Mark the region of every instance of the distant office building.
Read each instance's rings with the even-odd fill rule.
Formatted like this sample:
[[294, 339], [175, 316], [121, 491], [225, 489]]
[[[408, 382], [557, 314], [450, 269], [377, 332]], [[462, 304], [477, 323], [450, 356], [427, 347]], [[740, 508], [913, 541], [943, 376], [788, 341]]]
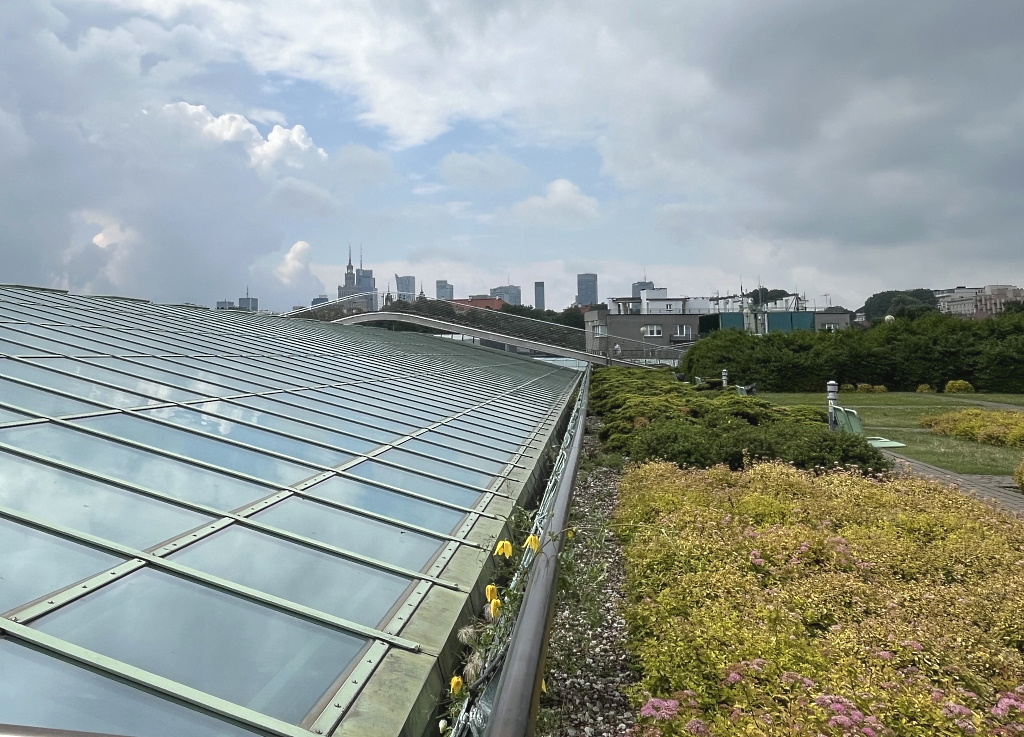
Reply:
[[504, 300], [507, 304], [514, 305], [522, 305], [521, 294], [521, 287], [514, 285], [506, 285], [493, 288], [490, 291], [490, 297], [497, 298]]
[[595, 305], [599, 303], [598, 298], [597, 275], [592, 273], [577, 274], [577, 287], [576, 304], [581, 306], [586, 305]]
[[229, 300], [221, 300], [216, 303], [216, 310], [233, 310], [237, 308], [234, 302]]
[[238, 299], [238, 309], [244, 311], [258, 311], [258, 298], [246, 296]]
[[311, 302], [311, 306], [315, 306], [321, 304], [327, 303], [330, 300], [326, 294], [322, 294], [315, 298]]
[[395, 274], [395, 282], [396, 298], [408, 302], [412, 302], [416, 300], [415, 276], [400, 276]]
[[454, 286], [450, 284], [445, 280], [436, 280], [436, 298], [439, 300], [454, 300]]
[[372, 270], [362, 268], [362, 257], [360, 261], [360, 267], [355, 270], [353, 266], [350, 247], [349, 252], [349, 259], [346, 270], [344, 285], [338, 285], [338, 298], [354, 297], [346, 302], [346, 306], [355, 309], [360, 309], [366, 311], [375, 311], [379, 309], [378, 296]]
[[966, 317], [982, 318], [1002, 312], [1006, 302], [1024, 299], [1024, 289], [1011, 285], [988, 285], [983, 287], [971, 287], [959, 286], [949, 289], [933, 290], [938, 302], [938, 307], [940, 312]]
[[654, 290], [655, 286], [653, 282], [649, 281], [640, 281], [632, 283], [632, 298], [635, 300], [640, 299], [642, 290]]
[[534, 308], [540, 310], [545, 310], [545, 285], [543, 281], [536, 281], [534, 287], [535, 292], [534, 303]]

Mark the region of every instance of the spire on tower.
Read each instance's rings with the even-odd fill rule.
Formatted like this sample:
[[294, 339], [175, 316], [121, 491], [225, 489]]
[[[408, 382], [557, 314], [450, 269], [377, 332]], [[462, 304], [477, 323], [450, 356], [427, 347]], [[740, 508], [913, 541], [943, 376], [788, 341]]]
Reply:
[[349, 244], [348, 251], [348, 270], [351, 271], [353, 266], [352, 261], [352, 253], [351, 244]]

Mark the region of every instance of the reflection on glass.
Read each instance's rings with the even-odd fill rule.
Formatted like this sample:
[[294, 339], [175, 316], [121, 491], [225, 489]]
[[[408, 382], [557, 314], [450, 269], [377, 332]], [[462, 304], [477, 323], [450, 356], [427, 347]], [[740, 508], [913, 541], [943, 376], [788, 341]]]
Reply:
[[368, 460], [346, 469], [346, 473], [354, 475], [368, 480], [381, 482], [398, 488], [465, 507], [472, 507], [480, 497], [479, 492], [407, 471], [391, 467]]
[[87, 350], [33, 335], [26, 334], [22, 330], [32, 332], [35, 328], [31, 325], [19, 325], [20, 330], [16, 331], [0, 326], [0, 340], [7, 342], [22, 344], [31, 348], [31, 352], [22, 347], [19, 352], [24, 353], [33, 352], [51, 352], [64, 355], [77, 355], [93, 353]]
[[139, 363], [157, 369], [162, 369], [179, 373], [184, 373], [199, 381], [222, 385], [229, 388], [235, 393], [242, 393], [256, 391], [265, 391], [266, 387], [239, 380], [233, 377], [206, 371], [187, 363], [190, 360], [186, 357], [177, 356], [173, 358], [158, 358], [143, 356], [131, 358], [132, 363]]
[[98, 385], [86, 380], [47, 370], [31, 364], [10, 360], [0, 362], [0, 371], [3, 375], [21, 379], [71, 394], [86, 400], [90, 400], [122, 408], [143, 406], [156, 403], [160, 401]]
[[[379, 443], [345, 435], [321, 426], [316, 426], [270, 413], [251, 409], [231, 402], [216, 401], [193, 405], [195, 409], [214, 416], [255, 424], [328, 445], [341, 451], [348, 451], [354, 453], [365, 453], [379, 447]], [[278, 411], [286, 411], [290, 409], [283, 405], [278, 405]]]
[[[402, 443], [400, 447], [407, 450], [413, 450], [426, 455], [452, 461], [475, 468], [488, 473], [492, 476], [499, 474], [506, 465], [504, 461], [492, 459], [496, 451], [489, 452], [477, 445], [474, 452], [486, 456], [490, 454], [491, 458], [485, 458], [455, 449], [455, 442], [444, 445], [435, 444], [437, 439], [434, 435], [435, 443], [426, 442], [420, 438], [424, 436], [418, 436]], [[430, 435], [428, 432], [423, 435]]]
[[[450, 423], [424, 434], [423, 437], [436, 433], [446, 440], [435, 440], [435, 442], [446, 442], [447, 437], [452, 437], [466, 441], [473, 442], [498, 449], [511, 454], [519, 448], [520, 444], [504, 438], [497, 437], [493, 434], [483, 435], [477, 431], [468, 430], [455, 426]], [[436, 436], [427, 438], [434, 440]]]
[[365, 645], [365, 639], [322, 626], [207, 587], [148, 569], [142, 569], [35, 621], [33, 627], [64, 640], [268, 715], [297, 725]]
[[463, 512], [345, 477], [333, 476], [305, 490], [304, 493], [341, 503], [422, 527], [443, 534], [451, 534], [465, 516]]
[[29, 419], [29, 416], [0, 408], [0, 423], [17, 422]]
[[260, 522], [356, 553], [413, 570], [421, 570], [441, 546], [441, 539], [411, 531], [350, 512], [292, 496], [255, 515]]
[[449, 464], [444, 461], [427, 458], [394, 447], [375, 457], [377, 458], [399, 464], [406, 467], [431, 473], [451, 480], [486, 488], [492, 480], [494, 475]]
[[211, 521], [211, 517], [90, 479], [63, 471], [0, 451], [0, 504], [52, 524], [68, 527], [92, 535], [140, 549], [145, 549]]
[[15, 641], [0, 639], [0, 722], [41, 728], [132, 735], [136, 737], [167, 737], [171, 735], [187, 735], [191, 737], [240, 737], [256, 734], [187, 707], [49, 655]]
[[0, 612], [4, 612], [122, 563], [120, 558], [8, 520], [0, 517]]
[[[411, 440], [431, 448], [439, 445], [472, 454], [477, 454], [489, 457], [501, 462], [508, 458], [515, 449], [509, 450], [507, 444], [493, 444], [489, 438], [479, 438], [479, 442], [474, 442], [455, 437], [449, 434], [444, 434], [444, 426], [437, 429], [426, 432]], [[427, 441], [432, 445], [426, 445]]]
[[139, 412], [142, 416], [150, 415], [193, 430], [218, 437], [224, 437], [256, 447], [288, 455], [297, 459], [330, 467], [340, 465], [352, 459], [352, 455], [341, 453], [315, 445], [230, 421], [225, 418], [177, 407], [170, 407]]
[[[160, 382], [210, 396], [223, 396], [236, 393], [235, 389], [206, 382], [187, 376], [171, 373], [172, 367], [168, 364], [168, 372], [159, 369], [137, 363], [135, 358], [129, 359], [106, 357], [99, 357], [94, 359], [89, 359], [90, 363], [94, 363], [109, 367], [113, 369], [129, 372], [134, 375], [142, 376]], [[181, 371], [187, 372], [191, 369], [183, 367], [176, 367]]]
[[401, 436], [401, 433], [392, 432], [354, 423], [332, 414], [332, 408], [322, 403], [307, 403], [321, 411], [314, 411], [298, 406], [297, 398], [291, 394], [277, 394], [265, 397], [248, 397], [236, 400], [241, 405], [287, 415], [355, 435], [359, 437], [384, 443], [388, 443]]
[[174, 561], [208, 573], [327, 613], [375, 628], [410, 583], [410, 579], [256, 531], [235, 524], [170, 556]]
[[102, 408], [98, 406], [54, 394], [47, 391], [0, 379], [0, 401], [9, 404], [42, 414], [50, 416], [59, 416], [91, 412]]
[[124, 414], [115, 414], [78, 420], [74, 423], [94, 428], [121, 438], [129, 439], [180, 455], [237, 471], [278, 484], [289, 485], [320, 473], [318, 469], [282, 460], [251, 450], [219, 442], [212, 438], [149, 421], [142, 418]]
[[61, 358], [52, 358], [48, 359], [33, 359], [39, 366], [52, 367], [87, 378], [105, 382], [152, 398], [161, 402], [184, 402], [205, 398], [200, 394], [186, 391], [164, 384], [160, 384], [135, 376], [111, 371], [90, 362]]
[[329, 398], [321, 392], [306, 390], [279, 397], [284, 401], [293, 402], [302, 406], [328, 413], [336, 417], [366, 424], [374, 428], [390, 431], [397, 435], [404, 435], [414, 431], [420, 427], [386, 418], [386, 413], [375, 414], [341, 407], [331, 403]]
[[77, 465], [107, 476], [165, 493], [173, 497], [225, 510], [237, 509], [272, 493], [272, 489], [211, 471], [183, 462], [63, 427], [47, 424], [0, 429], [0, 441], [55, 460]]

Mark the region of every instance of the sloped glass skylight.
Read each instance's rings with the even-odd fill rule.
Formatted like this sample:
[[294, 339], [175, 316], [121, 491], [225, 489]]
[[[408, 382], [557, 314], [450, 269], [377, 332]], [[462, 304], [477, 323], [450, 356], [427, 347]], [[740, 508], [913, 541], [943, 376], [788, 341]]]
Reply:
[[429, 666], [453, 630], [504, 515], [532, 478], [580, 377], [576, 371], [418, 333], [338, 326], [275, 317], [18, 287], [0, 289], [0, 723], [133, 735], [302, 735], [331, 733], [397, 653], [414, 654]]

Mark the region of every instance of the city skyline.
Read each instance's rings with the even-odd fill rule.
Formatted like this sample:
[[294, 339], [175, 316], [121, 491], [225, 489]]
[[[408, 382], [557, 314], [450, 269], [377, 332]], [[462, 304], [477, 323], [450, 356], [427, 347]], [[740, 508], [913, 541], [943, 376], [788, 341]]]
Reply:
[[172, 302], [215, 303], [227, 284], [249, 284], [267, 309], [286, 309], [343, 283], [348, 243], [365, 245], [378, 274], [415, 274], [425, 285], [444, 278], [470, 293], [543, 279], [551, 306], [573, 302], [576, 273], [598, 273], [603, 294], [624, 295], [645, 275], [679, 293], [706, 295], [760, 282], [849, 305], [883, 289], [989, 282], [994, 272], [1017, 284], [1024, 273], [1024, 209], [1019, 207], [1024, 140], [1016, 59], [1024, 58], [1024, 5], [1012, 0], [990, 0], [983, 13], [967, 1], [829, 4], [800, 0], [777, 5], [748, 0], [579, 4], [557, 0], [538, 8], [517, 0], [490, 6], [459, 0], [437, 7], [228, 0], [24, 0], [0, 5], [0, 131], [3, 281]]

